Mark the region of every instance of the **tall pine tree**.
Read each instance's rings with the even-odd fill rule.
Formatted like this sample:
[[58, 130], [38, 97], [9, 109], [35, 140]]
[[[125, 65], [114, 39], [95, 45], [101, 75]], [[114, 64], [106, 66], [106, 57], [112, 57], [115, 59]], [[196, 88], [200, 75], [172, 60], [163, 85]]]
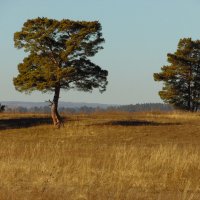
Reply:
[[164, 85], [162, 89], [159, 93], [160, 97], [167, 103], [171, 104], [175, 107], [179, 109], [191, 111], [198, 111], [200, 104], [200, 40], [193, 41], [191, 38], [185, 38], [179, 40], [177, 51], [172, 54], [170, 53], [166, 56], [169, 58], [167, 59], [170, 64], [162, 67], [160, 73], [154, 73], [154, 81], [163, 81]]
[[85, 21], [75, 21], [64, 19], [60, 21], [46, 18], [37, 18], [35, 19], [27, 20], [20, 31], [14, 34], [15, 47], [23, 49], [30, 54], [18, 65], [19, 74], [13, 80], [16, 89], [21, 92], [32, 92], [34, 89], [42, 92], [53, 92], [54, 96], [51, 105], [52, 117], [54, 125], [59, 127], [61, 123], [61, 118], [58, 112], [58, 103], [61, 89], [65, 90], [74, 89], [91, 92], [94, 88], [98, 88], [101, 93], [106, 90], [108, 72], [92, 62], [89, 58], [95, 55], [99, 50], [103, 48], [101, 45], [104, 41], [101, 30], [101, 24], [97, 21], [93, 21], [89, 22]]

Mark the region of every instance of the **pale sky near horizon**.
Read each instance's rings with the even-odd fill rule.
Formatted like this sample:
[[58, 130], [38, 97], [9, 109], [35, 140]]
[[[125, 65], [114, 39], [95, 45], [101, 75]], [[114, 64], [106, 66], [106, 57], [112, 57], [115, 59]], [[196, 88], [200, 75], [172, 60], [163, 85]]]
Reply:
[[62, 91], [60, 101], [97, 103], [120, 104], [151, 103], [161, 102], [158, 92], [161, 88], [163, 84], [153, 81], [153, 72], [159, 72], [161, 67], [167, 64], [166, 59], [167, 53], [172, 53], [176, 50], [179, 38], [190, 37], [194, 40], [200, 39], [200, 2], [197, 0], [123, 0], [0, 0], [0, 67], [1, 71], [0, 80], [0, 101], [38, 101], [42, 102], [52, 98], [54, 94], [43, 94], [39, 92], [33, 92], [30, 96], [16, 91], [11, 80], [18, 74], [17, 66], [23, 59], [25, 54], [22, 50], [14, 49], [13, 35], [15, 31], [20, 31], [24, 22], [28, 19], [39, 17], [46, 17], [54, 19], [66, 19], [90, 21], [97, 20], [101, 23], [103, 35], [106, 41], [103, 45], [104, 49], [97, 53], [93, 59], [94, 62], [109, 71], [107, 91], [101, 94], [96, 90], [92, 93], [88, 93], [73, 91]]

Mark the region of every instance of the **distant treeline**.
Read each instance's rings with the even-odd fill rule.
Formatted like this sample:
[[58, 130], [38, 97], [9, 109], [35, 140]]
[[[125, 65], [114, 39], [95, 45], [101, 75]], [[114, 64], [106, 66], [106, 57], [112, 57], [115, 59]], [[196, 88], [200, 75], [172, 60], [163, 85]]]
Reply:
[[[131, 105], [133, 104], [128, 105], [112, 106], [106, 107], [108, 108], [94, 107], [90, 107], [86, 106], [78, 107], [74, 108], [62, 107], [59, 108], [59, 112], [68, 113], [76, 113], [80, 112], [89, 113], [100, 111], [102, 112], [111, 111], [116, 111], [131, 112], [135, 112], [154, 111], [171, 111], [173, 110], [172, 106], [166, 104], [158, 103], [147, 103], [143, 104], [139, 104]], [[29, 108], [18, 106], [20, 107], [11, 108], [7, 107], [6, 110], [8, 112], [15, 112], [24, 113], [28, 112], [35, 113], [49, 113], [50, 111], [50, 106], [36, 107], [37, 106]]]
[[119, 111], [134, 112], [152, 111], [172, 111], [173, 109], [173, 107], [169, 105], [161, 103], [146, 103], [144, 104], [139, 104], [131, 105], [133, 104], [127, 105], [123, 105], [119, 106], [109, 107], [108, 109]]

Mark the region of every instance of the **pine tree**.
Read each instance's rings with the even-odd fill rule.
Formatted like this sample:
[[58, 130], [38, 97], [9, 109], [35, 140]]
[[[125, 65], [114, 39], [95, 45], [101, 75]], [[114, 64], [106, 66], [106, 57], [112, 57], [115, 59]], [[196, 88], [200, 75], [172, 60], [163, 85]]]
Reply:
[[25, 52], [29, 52], [28, 56], [24, 58], [23, 62], [18, 65], [19, 74], [13, 80], [16, 90], [28, 93], [37, 90], [43, 92], [54, 92], [54, 97], [52, 102], [51, 100], [51, 111], [54, 125], [59, 127], [61, 123], [61, 118], [58, 112], [58, 102], [60, 95], [60, 90], [63, 89], [65, 90], [74, 89], [91, 92], [95, 88], [99, 88], [100, 93], [106, 90], [108, 72], [92, 62], [89, 58], [95, 55], [99, 50], [104, 48], [101, 45], [104, 41], [101, 30], [101, 24], [96, 21], [87, 22], [85, 21], [74, 21], [66, 19], [59, 21], [54, 19], [42, 18], [37, 18], [35, 19], [28, 20], [24, 24], [21, 31], [15, 33], [14, 36], [15, 47], [19, 49], [23, 48]]
[[197, 111], [199, 107], [200, 103], [200, 40], [192, 41], [192, 38], [185, 38], [179, 40], [177, 51], [173, 54], [167, 54], [169, 64], [171, 65], [163, 66], [160, 73], [154, 73], [154, 81], [164, 81], [164, 86], [159, 93], [160, 97], [167, 103], [171, 104], [175, 107], [179, 109], [191, 111]]
[[2, 105], [0, 102], [0, 112], [4, 112], [5, 110], [5, 105]]

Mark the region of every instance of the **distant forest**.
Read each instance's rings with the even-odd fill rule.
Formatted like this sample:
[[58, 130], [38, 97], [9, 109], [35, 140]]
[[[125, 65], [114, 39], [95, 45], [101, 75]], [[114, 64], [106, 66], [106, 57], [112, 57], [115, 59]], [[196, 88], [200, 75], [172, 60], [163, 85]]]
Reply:
[[[59, 112], [64, 113], [80, 113], [78, 112], [85, 113], [99, 112], [114, 111], [132, 112], [136, 112], [155, 111], [172, 111], [173, 109], [173, 107], [169, 105], [160, 103], [147, 103], [143, 104], [139, 104], [131, 105], [133, 104], [128, 105], [112, 106], [110, 106], [106, 108], [96, 107], [92, 107], [86, 106], [70, 108], [66, 107], [61, 107], [59, 108]], [[11, 108], [7, 107], [6, 110], [6, 112], [14, 112], [25, 113], [29, 112], [34, 113], [50, 113], [50, 107], [48, 106], [39, 107], [35, 106], [30, 108], [23, 107], [21, 106], [17, 106], [19, 107]]]

